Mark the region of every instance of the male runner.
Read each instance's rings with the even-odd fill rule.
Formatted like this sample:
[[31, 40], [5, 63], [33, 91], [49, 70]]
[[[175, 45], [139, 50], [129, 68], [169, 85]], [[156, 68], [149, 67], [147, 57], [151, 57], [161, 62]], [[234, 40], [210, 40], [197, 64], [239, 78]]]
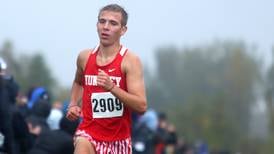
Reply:
[[[71, 100], [66, 117], [71, 120], [77, 120], [81, 114], [83, 118], [75, 134], [75, 154], [93, 154], [97, 153], [104, 154], [121, 154], [131, 154], [132, 149], [131, 144], [131, 112], [145, 113], [147, 106], [142, 64], [139, 57], [124, 46], [120, 44], [120, 38], [124, 35], [127, 30], [127, 22], [128, 16], [126, 11], [120, 6], [116, 4], [110, 4], [101, 9], [98, 16], [97, 29], [100, 42], [98, 46], [92, 50], [88, 49], [80, 52], [77, 59], [77, 68], [75, 77], [71, 91]], [[82, 99], [81, 105], [77, 102]]]

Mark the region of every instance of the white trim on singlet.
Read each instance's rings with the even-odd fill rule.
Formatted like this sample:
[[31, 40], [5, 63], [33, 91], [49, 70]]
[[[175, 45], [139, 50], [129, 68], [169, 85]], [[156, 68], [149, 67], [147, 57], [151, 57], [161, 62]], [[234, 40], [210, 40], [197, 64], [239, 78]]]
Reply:
[[94, 49], [92, 52], [93, 55], [96, 51], [97, 53], [97, 49], [98, 50], [100, 45], [98, 44]]
[[122, 46], [122, 49], [120, 50], [120, 54], [122, 57], [125, 53], [127, 49], [126, 47]]

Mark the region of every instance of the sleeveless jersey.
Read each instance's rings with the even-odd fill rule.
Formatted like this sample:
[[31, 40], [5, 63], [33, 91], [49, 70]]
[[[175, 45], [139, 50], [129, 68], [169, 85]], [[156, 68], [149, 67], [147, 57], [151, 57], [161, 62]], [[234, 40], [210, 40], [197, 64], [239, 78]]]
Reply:
[[130, 109], [126, 107], [123, 103], [110, 92], [105, 90], [101, 87], [97, 85], [97, 75], [100, 69], [107, 73], [116, 86], [126, 91], [127, 91], [126, 81], [126, 77], [121, 68], [121, 63], [128, 49], [122, 46], [113, 61], [103, 66], [97, 65], [96, 61], [96, 57], [99, 50], [99, 46], [97, 46], [92, 52], [89, 57], [87, 63], [85, 67], [83, 79], [82, 78], [83, 87], [82, 110], [83, 118], [77, 130], [84, 131], [93, 138], [98, 140], [105, 141], [109, 141], [122, 140], [130, 137], [131, 129], [131, 113]]

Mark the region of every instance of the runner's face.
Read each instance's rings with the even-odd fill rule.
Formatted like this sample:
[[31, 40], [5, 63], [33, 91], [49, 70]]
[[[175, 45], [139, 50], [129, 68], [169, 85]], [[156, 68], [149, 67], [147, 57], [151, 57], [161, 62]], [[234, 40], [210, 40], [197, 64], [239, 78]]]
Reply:
[[121, 22], [122, 20], [122, 16], [120, 12], [104, 11], [102, 11], [99, 16], [99, 18], [97, 24], [97, 30], [100, 40], [100, 42], [104, 45], [111, 45], [117, 42], [119, 43], [120, 38], [126, 31], [126, 26], [122, 26]]

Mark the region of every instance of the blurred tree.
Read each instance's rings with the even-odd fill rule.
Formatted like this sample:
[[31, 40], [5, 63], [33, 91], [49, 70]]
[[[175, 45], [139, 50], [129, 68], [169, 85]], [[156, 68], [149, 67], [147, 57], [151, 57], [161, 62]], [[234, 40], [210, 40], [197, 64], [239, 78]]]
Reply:
[[30, 59], [28, 67], [28, 71], [25, 72], [26, 78], [29, 83], [28, 85], [40, 86], [42, 85], [46, 87], [48, 89], [52, 90], [51, 88], [56, 84], [53, 78], [49, 69], [48, 70], [48, 65], [46, 65], [44, 58], [40, 53], [33, 55]]
[[11, 42], [9, 41], [7, 41], [3, 43], [3, 46], [1, 50], [0, 48], [0, 56], [2, 56], [7, 63], [8, 65], [8, 70], [7, 68], [8, 73], [13, 75], [17, 73], [19, 70], [20, 72], [20, 65], [16, 60], [16, 59], [14, 55], [14, 48]]
[[156, 62], [157, 70], [150, 85], [155, 85], [148, 88], [149, 102], [154, 102], [156, 109], [167, 111], [177, 126], [180, 134], [183, 134], [191, 140], [199, 138], [207, 138], [211, 145], [219, 147], [235, 147], [242, 137], [247, 137], [249, 132], [249, 127], [251, 108], [255, 100], [253, 85], [259, 81], [260, 77], [260, 66], [257, 59], [250, 53], [254, 53], [254, 48], [247, 48], [243, 42], [224, 41], [226, 42], [217, 42], [211, 45], [193, 48], [185, 48], [181, 51], [173, 47], [163, 48], [158, 49], [156, 53]]
[[274, 47], [273, 45], [272, 52], [272, 63], [269, 68], [267, 72], [266, 79], [266, 83], [265, 97], [267, 104], [267, 109], [269, 125], [270, 134], [269, 137], [269, 143], [266, 149], [270, 149], [273, 154], [274, 150], [273, 146], [274, 140], [274, 99], [273, 101], [274, 95], [274, 60]]
[[268, 112], [267, 112], [269, 116], [269, 123], [271, 135], [272, 135], [274, 139], [274, 48], [273, 46], [272, 53], [272, 63], [267, 73], [266, 84], [266, 96], [267, 108]]
[[45, 61], [43, 56], [39, 53], [32, 55], [14, 55], [14, 51], [12, 43], [8, 41], [3, 44], [2, 50], [1, 48], [0, 51], [0, 56], [4, 56], [2, 57], [7, 61], [9, 73], [14, 76], [14, 77], [18, 82], [20, 86], [21, 91], [25, 92], [26, 93], [28, 89], [34, 86], [42, 86], [46, 87], [49, 91], [50, 93], [55, 95], [58, 90], [58, 85], [55, 78], [52, 75], [51, 71]]
[[69, 101], [70, 97], [70, 87], [66, 87], [60, 86], [56, 89], [58, 89], [58, 91], [55, 91], [56, 95], [56, 100], [59, 100], [63, 102], [65, 101]]

